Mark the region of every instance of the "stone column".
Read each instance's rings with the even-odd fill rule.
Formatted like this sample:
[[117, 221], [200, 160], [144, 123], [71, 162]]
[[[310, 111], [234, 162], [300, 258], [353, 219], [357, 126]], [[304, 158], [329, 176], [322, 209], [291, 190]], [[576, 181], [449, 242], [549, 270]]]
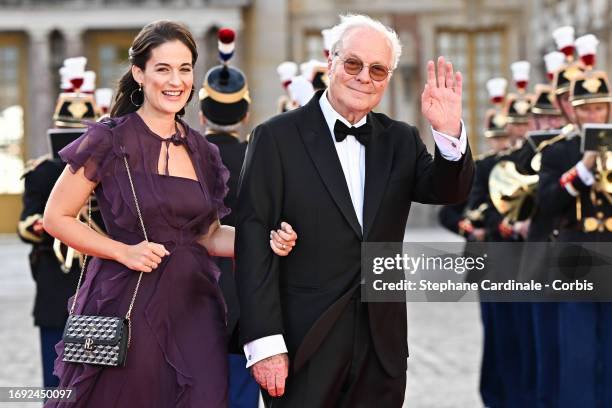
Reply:
[[54, 108], [53, 93], [51, 88], [52, 80], [50, 73], [50, 63], [49, 30], [45, 29], [29, 31], [29, 47], [27, 79], [28, 83], [28, 91], [25, 116], [27, 120], [26, 148], [28, 158], [34, 158], [47, 153], [49, 148], [46, 138], [46, 132], [52, 123], [52, 116]]
[[83, 30], [79, 28], [67, 27], [62, 29], [62, 33], [64, 37], [65, 43], [65, 52], [66, 58], [81, 56], [83, 56], [84, 49], [83, 46]]
[[243, 65], [245, 61], [244, 59], [247, 43], [244, 38], [245, 32], [242, 28], [240, 29], [235, 29], [236, 35], [236, 39], [235, 46], [236, 48], [234, 56], [232, 60], [232, 65], [238, 68], [244, 72]]
[[249, 81], [252, 101], [250, 121], [247, 128], [251, 128], [276, 114], [277, 97], [280, 95], [278, 77], [276, 70], [277, 65], [287, 59], [289, 46], [291, 42], [291, 35], [288, 22], [289, 15], [288, 2], [281, 0], [254, 1], [245, 12], [244, 28], [241, 33], [243, 38], [243, 69]]

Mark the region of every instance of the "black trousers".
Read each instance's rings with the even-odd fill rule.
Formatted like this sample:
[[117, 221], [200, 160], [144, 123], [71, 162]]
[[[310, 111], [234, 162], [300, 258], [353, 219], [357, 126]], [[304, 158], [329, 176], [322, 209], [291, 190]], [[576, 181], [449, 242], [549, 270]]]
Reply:
[[406, 374], [396, 377], [390, 377], [379, 362], [371, 339], [367, 308], [366, 304], [361, 303], [357, 294], [349, 303], [317, 351], [297, 373], [290, 373], [286, 383], [285, 394], [279, 398], [273, 398], [263, 389], [264, 402], [268, 408], [331, 408], [346, 407], [357, 408], [382, 407], [389, 408], [402, 407], [404, 399], [406, 382]]

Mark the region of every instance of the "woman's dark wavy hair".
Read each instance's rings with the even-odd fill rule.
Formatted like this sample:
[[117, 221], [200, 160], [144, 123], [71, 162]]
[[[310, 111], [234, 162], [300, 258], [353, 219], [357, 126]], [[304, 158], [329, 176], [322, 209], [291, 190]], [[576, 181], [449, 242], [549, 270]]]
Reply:
[[[192, 57], [192, 65], [195, 65], [198, 55], [195, 41], [191, 33], [186, 26], [180, 23], [166, 20], [158, 20], [147, 25], [141, 30], [135, 38], [129, 51], [129, 62], [143, 70], [151, 55], [153, 49], [167, 42], [177, 40], [182, 42], [191, 51]], [[131, 68], [120, 78], [117, 88], [115, 100], [110, 115], [113, 117], [118, 117], [135, 111], [139, 108], [132, 103], [130, 97], [132, 93], [139, 88], [139, 84], [135, 80], [132, 75]], [[178, 117], [182, 116], [186, 113], [184, 107], [175, 115]], [[193, 94], [193, 88], [188, 99], [187, 104], [191, 101]]]

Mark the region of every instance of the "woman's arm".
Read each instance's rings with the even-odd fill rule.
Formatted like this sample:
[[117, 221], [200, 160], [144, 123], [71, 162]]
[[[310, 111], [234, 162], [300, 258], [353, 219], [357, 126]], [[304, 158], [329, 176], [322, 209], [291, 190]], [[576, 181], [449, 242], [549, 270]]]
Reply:
[[218, 218], [212, 222], [207, 233], [201, 237], [198, 241], [202, 246], [206, 248], [208, 252], [211, 256], [222, 257], [234, 257], [234, 248], [235, 230], [233, 226], [221, 225]]
[[[205, 247], [211, 256], [222, 257], [234, 257], [235, 228], [227, 225], [221, 225], [219, 219], [212, 222], [206, 235], [202, 236], [198, 241], [201, 245]], [[270, 246], [273, 252], [280, 256], [286, 256], [293, 248], [297, 239], [297, 235], [288, 223], [282, 221], [280, 230], [270, 232]]]
[[67, 245], [83, 253], [100, 258], [115, 260], [136, 271], [150, 272], [158, 266], [162, 257], [169, 254], [162, 245], [144, 241], [136, 245], [128, 245], [99, 234], [75, 218], [97, 184], [89, 180], [84, 173], [84, 168], [80, 168], [74, 175], [67, 166], [63, 172], [52, 190], [44, 212], [43, 221], [43, 227], [47, 232]]

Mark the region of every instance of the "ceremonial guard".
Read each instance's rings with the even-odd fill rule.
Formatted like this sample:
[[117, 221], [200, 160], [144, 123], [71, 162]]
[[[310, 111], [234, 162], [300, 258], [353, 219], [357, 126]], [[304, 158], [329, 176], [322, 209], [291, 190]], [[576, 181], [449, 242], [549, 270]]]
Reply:
[[[236, 195], [239, 177], [248, 143], [242, 141], [241, 131], [248, 118], [251, 101], [246, 77], [240, 70], [229, 65], [234, 52], [235, 32], [229, 28], [222, 28], [219, 32], [219, 54], [221, 65], [215, 66], [207, 72], [203, 85], [199, 92], [201, 124], [206, 127], [205, 138], [218, 147], [223, 163], [231, 173], [227, 183], [229, 190], [223, 203], [233, 211], [220, 221], [225, 225], [235, 226], [235, 216], [233, 212], [236, 202]], [[246, 359], [238, 342], [239, 336], [238, 322], [240, 313], [236, 290], [233, 259], [228, 258], [215, 258], [222, 272], [219, 282], [227, 307], [227, 325], [229, 340], [229, 406], [233, 408], [254, 408], [258, 407], [259, 387], [246, 368]]]
[[314, 59], [310, 60], [301, 64], [300, 67], [301, 74], [311, 83], [315, 91], [324, 90], [328, 87], [328, 73], [327, 62], [321, 61]]
[[[85, 57], [67, 59], [61, 69], [62, 91], [58, 98], [53, 118], [56, 127], [47, 131], [51, 153], [30, 162], [23, 176], [24, 182], [23, 208], [18, 225], [18, 234], [23, 241], [33, 245], [28, 259], [36, 286], [36, 292], [33, 312], [34, 324], [40, 328], [43, 380], [44, 387], [56, 387], [60, 381], [53, 374], [53, 364], [57, 355], [54, 348], [61, 338], [63, 330], [68, 314], [67, 308], [68, 300], [74, 293], [79, 275], [80, 266], [78, 261], [81, 256], [53, 239], [43, 228], [42, 219], [47, 200], [54, 185], [65, 167], [58, 155], [58, 151], [82, 134], [85, 129], [84, 120], [96, 120], [99, 112], [95, 102], [89, 91], [93, 92], [96, 73], [83, 71], [86, 63]], [[92, 224], [102, 229], [99, 216], [96, 214]], [[87, 222], [86, 211], [82, 211], [83, 221]]]
[[[588, 139], [584, 140], [584, 124], [607, 124], [610, 118], [610, 105], [612, 98], [606, 73], [594, 70], [597, 40], [593, 35], [587, 35], [576, 39], [575, 44], [585, 71], [571, 77], [568, 100], [574, 110], [575, 126], [572, 131], [565, 131], [562, 137], [549, 144], [542, 152], [541, 186], [538, 193], [541, 201], [549, 203], [547, 209], [558, 217], [558, 241], [563, 242], [612, 242], [612, 199], [607, 179], [610, 150], [609, 138], [592, 149], [583, 149], [581, 145], [590, 144]], [[609, 303], [566, 302], [559, 304], [559, 374], [559, 392], [558, 407], [588, 406], [593, 407], [603, 407], [612, 406], [612, 389], [609, 385], [612, 377], [612, 308]]]
[[[458, 204], [445, 206], [440, 210], [439, 219], [442, 225], [451, 231], [463, 236], [468, 241], [465, 252], [474, 255], [473, 251], [482, 251], [482, 246], [475, 246], [470, 244], [488, 241], [499, 241], [500, 237], [497, 228], [499, 221], [499, 215], [491, 201], [489, 193], [489, 176], [492, 169], [499, 159], [498, 155], [510, 148], [510, 139], [506, 130], [507, 118], [504, 108], [506, 94], [507, 82], [506, 78], [494, 78], [487, 81], [486, 85], [493, 108], [488, 110], [485, 115], [484, 136], [490, 150], [477, 158], [475, 162], [475, 174], [474, 183], [468, 200]], [[480, 303], [484, 337], [480, 381], [480, 392], [484, 405], [488, 407], [503, 407], [505, 403], [504, 375], [497, 363], [499, 351], [496, 347], [496, 338], [499, 332], [503, 332], [505, 322], [496, 321], [494, 312], [497, 304], [490, 302], [484, 301]], [[471, 273], [465, 278], [470, 281], [476, 281], [480, 279]]]
[[292, 61], [285, 61], [278, 65], [277, 70], [282, 86], [286, 93], [282, 95], [278, 98], [277, 107], [277, 113], [281, 113], [289, 111], [299, 107], [297, 103], [292, 100], [288, 90], [289, 85], [291, 84], [294, 77], [296, 77], [298, 71], [298, 67], [296, 63]]
[[[558, 305], [552, 302], [531, 302], [534, 359], [531, 369], [530, 377], [534, 379], [535, 407], [555, 407], [558, 393]], [[534, 101], [531, 111], [534, 130], [528, 133], [527, 142], [530, 149], [524, 157], [523, 163], [527, 173], [538, 174], [541, 166], [541, 158], [540, 147], [559, 135], [566, 121], [555, 99], [555, 89], [550, 84], [536, 84], [535, 89]], [[537, 196], [530, 220], [526, 242], [547, 242], [553, 238], [555, 219], [547, 209], [547, 203], [538, 201]], [[522, 255], [520, 270], [522, 280], [539, 279], [548, 261], [545, 252], [528, 246]], [[565, 55], [557, 51], [545, 54], [544, 58], [548, 80], [552, 81], [555, 73], [564, 67]], [[541, 181], [538, 175], [538, 186]]]
[[[548, 200], [549, 195], [545, 192], [556, 187], [558, 181], [546, 175], [549, 169], [541, 170], [543, 158], [549, 156], [548, 147], [556, 143], [575, 136], [575, 119], [574, 110], [569, 100], [570, 85], [572, 78], [581, 73], [582, 69], [580, 60], [575, 60], [574, 27], [564, 26], [555, 30], [552, 34], [558, 50], [544, 55], [548, 79], [552, 81], [552, 90], [554, 94], [554, 106], [562, 112], [563, 125], [558, 135], [549, 135], [539, 140], [532, 136], [532, 141], [537, 146], [535, 155], [531, 162], [533, 169], [539, 173], [536, 203], [536, 208], [528, 234], [528, 242], [544, 242], [557, 240], [559, 222], [559, 213], [550, 209], [555, 205]], [[560, 339], [559, 326], [559, 304], [554, 302], [532, 303], [534, 342], [536, 361], [535, 369], [536, 389], [536, 402], [538, 407], [559, 407], [559, 382], [560, 358], [559, 343]], [[534, 257], [525, 256], [521, 265], [526, 277], [531, 277], [545, 269], [547, 260], [543, 253]]]
[[[563, 118], [560, 122], [561, 128], [558, 135], [549, 135], [539, 139], [533, 137], [533, 141], [536, 146], [536, 153], [530, 162], [531, 167], [537, 172], [541, 167], [541, 161], [547, 147], [560, 141], [571, 138], [576, 135], [574, 108], [569, 101], [570, 87], [571, 80], [582, 73], [582, 62], [574, 58], [575, 49], [574, 40], [574, 29], [570, 26], [565, 26], [557, 29], [552, 33], [559, 51], [552, 52], [545, 55], [545, 62], [547, 69], [547, 76], [552, 81], [551, 86], [553, 94], [553, 106], [546, 107], [546, 102], [540, 104], [534, 111], [535, 123], [542, 125], [538, 120], [540, 116], [538, 107], [545, 108], [541, 111], [548, 110], [552, 112], [557, 108], [561, 113]], [[552, 227], [559, 222], [553, 219], [554, 212], [543, 211], [547, 216], [547, 220], [532, 226], [529, 230], [529, 242], [552, 240], [559, 231]], [[557, 123], [556, 119], [551, 117], [553, 122], [548, 121], [548, 129], [556, 129], [553, 125]], [[538, 190], [542, 189], [543, 183], [540, 177], [538, 186]], [[537, 201], [543, 203], [538, 193]], [[540, 214], [537, 208], [535, 215]]]
[[[558, 50], [565, 55], [566, 63], [564, 67], [556, 71], [553, 78], [553, 87], [555, 90], [557, 104], [565, 117], [568, 124], [573, 124], [577, 121], [574, 116], [574, 110], [569, 100], [570, 83], [572, 79], [582, 72], [582, 61], [575, 59], [575, 29], [571, 26], [564, 26], [556, 29], [552, 34]], [[564, 132], [569, 133], [572, 131], [568, 128]]]
[[[505, 129], [510, 140], [511, 147], [496, 156], [486, 184], [486, 194], [491, 206], [491, 211], [487, 218], [487, 229], [490, 243], [487, 252], [493, 266], [491, 278], [502, 281], [516, 278], [522, 254], [520, 245], [512, 244], [523, 241], [526, 236], [529, 223], [528, 219], [533, 207], [533, 188], [535, 184], [533, 177], [525, 174], [524, 159], [530, 149], [525, 140], [526, 134], [530, 126], [529, 115], [533, 97], [527, 93], [530, 65], [528, 61], [519, 61], [510, 65], [517, 93], [508, 94], [505, 99], [504, 111], [507, 122]], [[501, 386], [500, 398], [490, 406], [519, 407], [532, 406], [534, 397], [532, 329], [530, 305], [509, 297], [505, 302], [493, 302], [485, 306], [489, 308], [492, 322], [491, 341], [494, 352], [494, 364]]]
[[[520, 61], [512, 64], [513, 78], [519, 94], [510, 94], [506, 97], [504, 110], [507, 123], [505, 128], [510, 139], [510, 148], [500, 152], [497, 156], [497, 161], [492, 170], [488, 180], [488, 194], [497, 212], [497, 217], [492, 217], [489, 232], [494, 240], [507, 241], [520, 241], [526, 236], [528, 225], [527, 219], [533, 206], [533, 199], [528, 193], [518, 197], [509, 204], [501, 197], [512, 195], [507, 191], [501, 191], [502, 187], [507, 179], [522, 180], [531, 187], [534, 179], [526, 179], [521, 176], [527, 173], [525, 156], [530, 155], [531, 148], [526, 142], [526, 135], [530, 124], [529, 116], [533, 97], [526, 92], [529, 79], [530, 64], [526, 61]], [[530, 192], [531, 188], [524, 190]]]
[[488, 110], [485, 116], [485, 124], [484, 135], [490, 150], [476, 158], [475, 163], [476, 167], [474, 183], [468, 200], [457, 204], [444, 206], [440, 211], [439, 218], [441, 224], [449, 230], [465, 237], [467, 241], [474, 241], [481, 242], [491, 238], [487, 235], [486, 222], [494, 209], [489, 199], [488, 188], [489, 173], [496, 162], [496, 154], [509, 148], [509, 141], [508, 134], [505, 128], [507, 121], [506, 115], [502, 111], [507, 84], [506, 78], [493, 78], [487, 82], [487, 88], [492, 103], [496, 108]]
[[[484, 133], [491, 150], [476, 162], [476, 175], [468, 206], [472, 219], [481, 218], [473, 232], [478, 237], [484, 234], [484, 241], [499, 241], [500, 237], [497, 227], [499, 220], [499, 215], [490, 199], [489, 188], [489, 179], [491, 171], [499, 159], [498, 155], [509, 148], [510, 140], [507, 130], [507, 117], [503, 109], [506, 94], [507, 82], [505, 78], [492, 78], [486, 84], [490, 98], [495, 108], [488, 110], [485, 115], [486, 129]], [[496, 407], [503, 407], [507, 398], [506, 373], [502, 372], [503, 362], [500, 366], [498, 339], [504, 333], [506, 322], [498, 320], [496, 310], [500, 304], [489, 302], [480, 302], [484, 338], [480, 382], [480, 393], [485, 406]], [[476, 225], [472, 220], [471, 223], [466, 225]]]

